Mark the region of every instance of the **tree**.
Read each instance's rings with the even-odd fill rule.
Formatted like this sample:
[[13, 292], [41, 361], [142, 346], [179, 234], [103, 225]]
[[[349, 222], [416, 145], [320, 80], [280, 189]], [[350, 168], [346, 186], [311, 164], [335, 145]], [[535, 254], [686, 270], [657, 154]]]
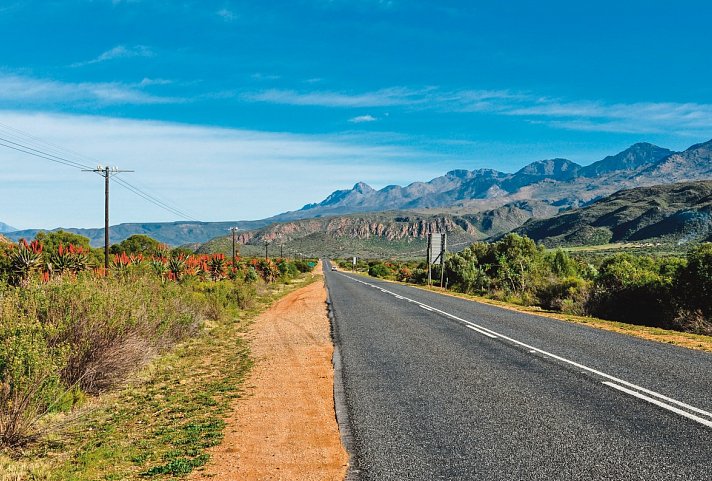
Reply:
[[162, 250], [162, 244], [156, 240], [146, 235], [138, 234], [129, 237], [118, 244], [113, 245], [111, 248], [111, 254], [119, 254], [123, 252], [127, 254], [141, 254], [145, 256], [149, 256], [157, 254]]
[[91, 251], [90, 241], [87, 237], [77, 234], [61, 230], [50, 232], [41, 231], [36, 234], [35, 239], [42, 244], [45, 252], [56, 252], [58, 249], [60, 244], [66, 247], [72, 245], [86, 249], [87, 252]]
[[712, 319], [712, 243], [704, 243], [690, 250], [687, 256], [687, 265], [679, 269], [674, 282], [676, 297], [685, 309], [700, 310], [707, 319]]

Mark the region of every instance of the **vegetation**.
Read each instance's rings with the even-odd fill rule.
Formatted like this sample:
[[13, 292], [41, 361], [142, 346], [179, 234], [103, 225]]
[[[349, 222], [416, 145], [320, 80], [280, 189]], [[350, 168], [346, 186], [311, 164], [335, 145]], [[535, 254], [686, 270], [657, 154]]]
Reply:
[[238, 395], [241, 381], [250, 364], [247, 347], [239, 338], [244, 322], [268, 302], [314, 268], [315, 262], [286, 260], [240, 259], [234, 264], [222, 255], [188, 257], [159, 248], [153, 256], [135, 252], [114, 254], [110, 273], [97, 267], [85, 245], [50, 243], [50, 250], [37, 240], [0, 246], [0, 479], [108, 479], [171, 478], [185, 474], [208, 460], [204, 449], [220, 441], [223, 424], [221, 417], [231, 398]]
[[530, 221], [515, 231], [520, 234], [526, 235], [549, 246], [562, 246], [603, 245], [613, 243], [631, 243], [646, 247], [672, 246], [712, 240], [712, 224], [709, 219], [712, 206], [712, 181], [707, 180], [637, 188], [618, 192], [582, 208], [565, 211], [552, 217]]
[[[619, 253], [601, 258], [574, 257], [562, 249], [548, 251], [525, 236], [510, 234], [494, 243], [477, 242], [458, 253], [449, 255], [444, 266], [444, 277], [447, 288], [459, 292], [575, 315], [589, 315], [611, 320], [701, 334], [712, 335], [712, 243], [704, 243], [690, 249], [686, 257], [638, 255]], [[426, 267], [425, 263], [386, 261], [360, 262], [359, 268], [376, 277], [416, 283], [426, 283]], [[434, 266], [433, 279], [440, 279], [440, 266]], [[353, 266], [344, 260], [340, 266], [349, 269]]]

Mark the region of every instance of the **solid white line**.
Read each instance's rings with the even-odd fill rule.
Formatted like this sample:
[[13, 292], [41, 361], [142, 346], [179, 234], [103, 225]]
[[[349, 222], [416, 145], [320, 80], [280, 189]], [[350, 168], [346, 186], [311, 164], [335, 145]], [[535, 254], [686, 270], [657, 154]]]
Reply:
[[[462, 322], [469, 328], [475, 330], [480, 333], [494, 339], [498, 337], [509, 341], [527, 349], [531, 352], [536, 352], [551, 358], [573, 366], [588, 372], [610, 380], [641, 392], [702, 415], [712, 418], [712, 413], [654, 391], [645, 388], [616, 377], [586, 366], [538, 348], [504, 335], [485, 327], [458, 317], [433, 307], [427, 306], [428, 310], [433, 311], [455, 320]], [[368, 286], [376, 287], [386, 293], [396, 295], [395, 293], [368, 283], [346, 276], [350, 279], [361, 283]], [[425, 305], [417, 301], [403, 297], [408, 301], [416, 303], [425, 309]]]
[[706, 426], [712, 428], [712, 421], [705, 419], [699, 417], [685, 411], [642, 394], [638, 392], [604, 380], [603, 384], [625, 393], [653, 404], [668, 410]]
[[472, 325], [468, 323], [464, 326], [466, 327], [477, 332], [486, 336], [493, 339], [496, 339], [496, 336], [494, 336], [488, 333], [483, 331]]
[[422, 304], [418, 304], [419, 306], [420, 307], [428, 311], [433, 311], [433, 309], [427, 306]]

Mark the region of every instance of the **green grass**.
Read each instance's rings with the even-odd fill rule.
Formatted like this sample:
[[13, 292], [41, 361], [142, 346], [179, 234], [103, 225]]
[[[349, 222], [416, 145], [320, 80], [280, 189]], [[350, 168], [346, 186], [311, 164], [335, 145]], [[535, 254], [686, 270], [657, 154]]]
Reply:
[[64, 480], [68, 481], [180, 479], [209, 461], [207, 449], [220, 443], [225, 425], [223, 420], [234, 400], [244, 395], [243, 382], [252, 365], [249, 347], [244, 335], [251, 320], [279, 297], [314, 280], [315, 276], [307, 275], [287, 285], [274, 284], [259, 294], [255, 307], [248, 311], [231, 310], [229, 316], [207, 324], [201, 334], [183, 343], [139, 372], [123, 388], [93, 399], [78, 411], [69, 415], [59, 415], [47, 421], [51, 433], [42, 440], [30, 445], [12, 457], [0, 454], [0, 480]]

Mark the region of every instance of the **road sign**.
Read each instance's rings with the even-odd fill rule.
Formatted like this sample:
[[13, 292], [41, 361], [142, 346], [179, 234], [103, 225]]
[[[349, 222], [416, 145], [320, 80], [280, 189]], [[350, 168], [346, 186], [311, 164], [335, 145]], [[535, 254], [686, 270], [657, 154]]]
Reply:
[[446, 234], [442, 233], [430, 233], [430, 238], [428, 256], [429, 261], [431, 264], [440, 265], [443, 261], [446, 243]]

